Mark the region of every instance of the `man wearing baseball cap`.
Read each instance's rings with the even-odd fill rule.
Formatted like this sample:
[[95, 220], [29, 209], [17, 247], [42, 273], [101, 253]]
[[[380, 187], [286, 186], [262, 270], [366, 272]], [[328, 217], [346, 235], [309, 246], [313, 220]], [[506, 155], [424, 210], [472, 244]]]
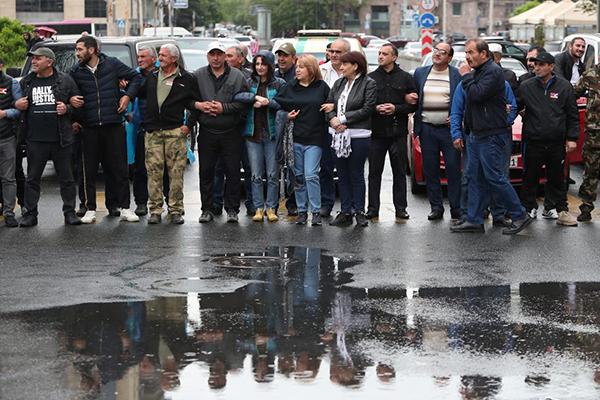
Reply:
[[278, 67], [275, 72], [275, 77], [281, 78], [288, 82], [295, 78], [296, 62], [297, 59], [296, 54], [296, 50], [293, 44], [289, 42], [285, 42], [279, 46], [275, 53], [277, 57], [277, 65]]
[[524, 111], [523, 118], [524, 168], [524, 179], [522, 191], [522, 204], [533, 219], [537, 213], [536, 195], [541, 167], [545, 165], [547, 182], [545, 186], [544, 217], [557, 219], [557, 224], [567, 226], [577, 226], [577, 221], [568, 211], [567, 190], [564, 180], [564, 165], [566, 153], [576, 149], [579, 132], [579, 116], [575, 97], [572, 86], [567, 80], [554, 74], [555, 58], [547, 52], [540, 52], [533, 60], [536, 77], [523, 82], [518, 94], [518, 109]]
[[222, 159], [225, 169], [226, 181], [224, 199], [224, 204], [227, 214], [227, 222], [234, 223], [238, 222], [240, 195], [240, 169], [241, 151], [243, 138], [240, 133], [240, 124], [245, 104], [233, 102], [233, 96], [238, 93], [249, 89], [245, 78], [241, 71], [235, 68], [231, 68], [225, 61], [226, 55], [226, 49], [222, 42], [214, 41], [209, 44], [207, 57], [209, 65], [198, 69], [194, 72], [200, 91], [200, 100], [195, 103], [196, 112], [193, 117], [198, 119], [200, 126], [197, 142], [199, 151], [200, 171], [200, 187], [202, 207], [202, 213], [199, 219], [199, 223], [207, 223], [213, 220], [213, 206], [215, 167], [218, 159]]
[[78, 226], [82, 222], [75, 214], [76, 187], [72, 169], [72, 149], [74, 141], [71, 118], [73, 110], [70, 100], [81, 93], [71, 76], [60, 72], [54, 67], [55, 55], [51, 48], [41, 47], [29, 53], [31, 57], [31, 72], [20, 81], [23, 96], [15, 102], [15, 107], [21, 111], [21, 137], [26, 140], [27, 152], [27, 173], [24, 203], [25, 212], [20, 222], [20, 227], [31, 227], [37, 225], [38, 203], [40, 196], [40, 182], [47, 161], [52, 160], [59, 178], [65, 224]]

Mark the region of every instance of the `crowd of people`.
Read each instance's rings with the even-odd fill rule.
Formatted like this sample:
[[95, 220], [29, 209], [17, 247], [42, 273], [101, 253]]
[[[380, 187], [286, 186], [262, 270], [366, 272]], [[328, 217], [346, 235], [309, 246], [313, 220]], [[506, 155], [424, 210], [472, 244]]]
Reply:
[[[431, 221], [444, 218], [444, 204], [440, 179], [440, 153], [444, 161], [452, 232], [484, 232], [484, 221], [491, 212], [494, 226], [504, 227], [503, 234], [517, 234], [537, 217], [537, 188], [545, 165], [546, 191], [542, 216], [569, 227], [590, 220], [599, 177], [600, 119], [597, 111], [600, 89], [600, 66], [586, 71], [581, 60], [586, 43], [582, 38], [573, 39], [567, 51], [555, 57], [539, 47], [532, 47], [527, 55], [528, 73], [518, 79], [499, 65], [503, 50], [478, 38], [466, 42], [466, 63], [458, 69], [450, 65], [454, 51], [448, 43], [439, 43], [433, 48], [432, 65], [418, 68], [412, 76], [397, 65], [398, 48], [386, 43], [378, 51], [378, 68], [369, 74], [363, 53], [351, 50], [348, 41], [338, 38], [327, 47], [328, 62], [321, 64], [310, 54], [297, 55], [292, 43], [283, 43], [275, 52], [259, 51], [251, 63], [245, 61], [243, 48], [212, 41], [208, 49], [208, 65], [193, 72], [184, 71], [178, 46], [166, 43], [159, 50], [146, 46], [139, 47], [137, 70], [101, 52], [101, 42], [87, 34], [76, 41], [77, 65], [67, 74], [54, 67], [55, 55], [49, 47], [38, 47], [30, 53], [33, 71], [19, 82], [0, 72], [0, 169], [4, 223], [11, 228], [36, 226], [42, 174], [47, 161], [52, 160], [58, 175], [66, 225], [96, 222], [96, 179], [100, 162], [105, 175], [105, 200], [109, 215], [131, 223], [148, 214], [147, 224], [161, 224], [166, 199], [168, 222], [184, 224], [183, 178], [188, 154], [188, 136], [197, 129], [201, 203], [200, 223], [209, 223], [225, 209], [227, 223], [237, 223], [240, 210], [242, 163], [247, 174], [246, 209], [254, 222], [277, 222], [286, 198], [285, 208], [296, 224], [322, 225], [326, 218], [331, 226], [368, 226], [368, 221], [379, 217], [381, 184], [385, 160], [388, 155], [393, 173], [393, 202], [397, 222], [408, 219], [406, 171], [409, 115], [414, 113], [414, 132], [420, 139]], [[569, 214], [565, 176], [565, 154], [575, 149], [580, 129], [576, 96], [587, 95], [584, 183], [579, 190], [583, 201], [579, 217]], [[509, 178], [509, 164], [513, 144], [511, 126], [518, 112], [523, 118], [524, 183], [519, 197]], [[133, 191], [136, 210], [130, 209], [131, 202], [125, 120], [135, 129]], [[27, 172], [22, 196], [17, 196], [18, 143], [26, 144]], [[340, 211], [331, 219], [336, 196], [334, 168], [338, 176]], [[14, 211], [18, 197], [23, 216], [18, 222]], [[368, 186], [365, 180], [365, 164], [368, 159]], [[76, 198], [79, 193], [80, 205], [76, 211]]]

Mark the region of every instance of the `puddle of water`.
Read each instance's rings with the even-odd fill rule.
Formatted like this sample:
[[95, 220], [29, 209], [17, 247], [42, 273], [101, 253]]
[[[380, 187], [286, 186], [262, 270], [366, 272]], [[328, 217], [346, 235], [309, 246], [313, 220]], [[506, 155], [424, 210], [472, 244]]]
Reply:
[[[238, 267], [250, 283], [230, 293], [209, 294], [190, 292], [181, 297], [160, 298], [153, 301], [81, 305], [1, 316], [12, 323], [41, 325], [59, 344], [55, 354], [39, 354], [40, 359], [55, 357], [63, 365], [54, 384], [82, 398], [114, 400], [224, 398], [305, 399], [312, 394], [316, 398], [363, 398], [370, 394], [382, 399], [398, 399], [398, 392], [415, 399], [464, 399], [597, 398], [600, 393], [600, 283], [537, 283], [499, 286], [448, 288], [345, 288], [351, 276], [343, 270], [356, 264], [326, 255], [320, 249], [286, 248], [251, 254], [217, 256], [207, 259], [216, 265]], [[34, 380], [36, 371], [14, 370], [9, 375]], [[4, 389], [3, 397], [16, 398]]]

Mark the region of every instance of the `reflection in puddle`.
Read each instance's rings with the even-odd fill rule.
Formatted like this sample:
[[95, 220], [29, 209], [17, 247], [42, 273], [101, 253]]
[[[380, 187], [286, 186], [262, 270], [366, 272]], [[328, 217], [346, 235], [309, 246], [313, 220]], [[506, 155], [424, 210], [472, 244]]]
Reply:
[[67, 359], [62, 381], [55, 384], [77, 392], [77, 398], [112, 399], [283, 398], [362, 398], [371, 393], [380, 398], [398, 398], [398, 392], [415, 399], [440, 399], [597, 398], [600, 379], [599, 325], [600, 283], [544, 283], [498, 286], [453, 288], [363, 289], [343, 287], [351, 278], [344, 270], [356, 264], [325, 255], [319, 249], [283, 248], [256, 254], [216, 257], [208, 260], [220, 265], [244, 267], [231, 273], [242, 274], [250, 283], [232, 293], [207, 294], [189, 293], [185, 297], [161, 298], [153, 301], [106, 304], [90, 304], [9, 315], [10, 320], [44, 322], [62, 340], [58, 356]]

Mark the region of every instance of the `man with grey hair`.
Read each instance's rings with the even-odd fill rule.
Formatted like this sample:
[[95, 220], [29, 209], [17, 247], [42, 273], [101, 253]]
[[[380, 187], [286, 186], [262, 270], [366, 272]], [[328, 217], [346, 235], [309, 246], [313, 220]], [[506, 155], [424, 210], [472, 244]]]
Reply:
[[251, 77], [251, 70], [246, 68], [244, 65], [245, 57], [242, 49], [240, 44], [240, 46], [232, 46], [227, 49], [225, 53], [226, 59], [227, 64], [232, 68], [238, 69], [243, 73], [245, 78], [248, 79]]
[[172, 224], [183, 224], [183, 175], [186, 164], [187, 150], [187, 136], [190, 132], [189, 128], [185, 123], [185, 109], [194, 110], [194, 103], [200, 96], [195, 78], [189, 73], [179, 66], [180, 53], [178, 48], [172, 44], [166, 44], [160, 47], [158, 58], [160, 63], [159, 71], [154, 71], [148, 75], [144, 89], [147, 102], [143, 120], [144, 127], [147, 132], [145, 136], [145, 160], [148, 177], [149, 207], [150, 216], [148, 220], [148, 224], [157, 224], [161, 222], [161, 215], [163, 211], [163, 181], [164, 167], [166, 162], [169, 179], [168, 216]]
[[249, 48], [245, 44], [241, 43], [240, 42], [239, 48], [241, 49], [244, 59], [244, 60], [242, 67], [251, 71], [252, 69], [252, 62], [250, 62], [248, 58]]
[[[331, 140], [335, 132], [334, 128], [329, 127], [329, 133], [321, 159], [320, 168], [321, 197], [322, 199], [321, 216], [325, 218], [329, 218], [335, 202], [335, 195], [334, 172], [335, 159], [331, 147]], [[328, 51], [330, 56], [330, 61], [320, 66], [321, 72], [323, 79], [331, 89], [336, 81], [341, 77], [341, 63], [340, 58], [351, 50], [349, 41], [343, 39], [338, 39], [332, 42]]]

